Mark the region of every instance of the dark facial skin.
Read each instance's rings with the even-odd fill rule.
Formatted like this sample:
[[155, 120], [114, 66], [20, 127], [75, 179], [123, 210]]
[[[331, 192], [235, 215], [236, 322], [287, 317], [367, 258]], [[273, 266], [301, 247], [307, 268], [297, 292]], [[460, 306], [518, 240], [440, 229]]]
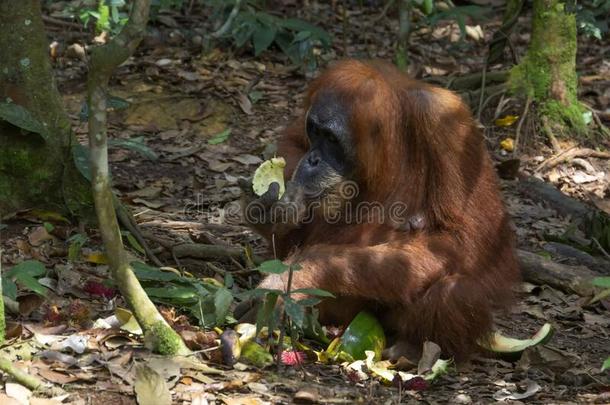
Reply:
[[304, 188], [306, 197], [314, 197], [319, 196], [345, 179], [349, 178], [352, 169], [351, 144], [349, 124], [349, 112], [335, 95], [328, 93], [321, 93], [316, 96], [306, 117], [306, 130], [310, 143], [310, 149], [302, 158], [293, 176], [293, 180]]

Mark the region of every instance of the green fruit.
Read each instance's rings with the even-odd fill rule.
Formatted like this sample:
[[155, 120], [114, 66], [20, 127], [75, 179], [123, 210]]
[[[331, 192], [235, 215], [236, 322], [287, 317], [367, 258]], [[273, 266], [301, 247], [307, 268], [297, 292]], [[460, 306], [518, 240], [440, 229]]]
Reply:
[[362, 311], [355, 317], [346, 329], [340, 339], [340, 345], [339, 350], [349, 354], [355, 360], [361, 360], [366, 359], [365, 351], [372, 350], [375, 354], [375, 360], [380, 360], [386, 341], [384, 331], [380, 323], [373, 315], [366, 311]]

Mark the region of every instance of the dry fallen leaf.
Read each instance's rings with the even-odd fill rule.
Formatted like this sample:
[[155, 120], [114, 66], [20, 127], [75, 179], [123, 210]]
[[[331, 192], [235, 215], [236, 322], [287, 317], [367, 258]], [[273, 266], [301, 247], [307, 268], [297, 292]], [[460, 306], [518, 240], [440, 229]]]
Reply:
[[172, 403], [171, 394], [163, 377], [146, 365], [139, 365], [136, 369], [136, 378], [134, 388], [136, 395], [137, 401], [139, 405], [171, 405]]
[[528, 398], [532, 396], [538, 392], [542, 388], [539, 384], [533, 381], [528, 381], [528, 383], [525, 391], [520, 393], [518, 392], [510, 392], [508, 389], [504, 388], [496, 392], [492, 397], [498, 401], [519, 400]]
[[29, 404], [30, 397], [32, 396], [32, 392], [27, 388], [20, 384], [9, 382], [5, 384], [5, 391], [7, 395], [11, 398], [15, 399], [18, 403], [26, 405]]

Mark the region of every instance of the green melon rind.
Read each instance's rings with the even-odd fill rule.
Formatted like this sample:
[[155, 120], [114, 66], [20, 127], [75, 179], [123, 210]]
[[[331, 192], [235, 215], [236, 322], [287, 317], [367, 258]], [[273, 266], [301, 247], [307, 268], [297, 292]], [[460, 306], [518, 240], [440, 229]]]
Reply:
[[386, 343], [384, 331], [378, 320], [371, 314], [365, 311], [361, 311], [352, 321], [346, 329], [340, 339], [340, 345], [339, 350], [346, 352], [355, 360], [361, 360], [366, 358], [365, 351], [370, 350], [375, 351], [375, 359], [379, 360]]
[[284, 159], [280, 157], [276, 158], [273, 158], [262, 163], [256, 170], [253, 177], [252, 184], [253, 190], [256, 195], [261, 196], [267, 191], [271, 183], [276, 182], [279, 184], [280, 188], [278, 197], [281, 198], [285, 191], [284, 173], [283, 173], [286, 163]]
[[495, 332], [490, 341], [489, 344], [482, 344], [483, 348], [500, 356], [512, 359], [518, 359], [525, 349], [548, 342], [554, 333], [551, 324], [546, 323], [529, 339], [517, 339], [504, 336], [498, 332]]

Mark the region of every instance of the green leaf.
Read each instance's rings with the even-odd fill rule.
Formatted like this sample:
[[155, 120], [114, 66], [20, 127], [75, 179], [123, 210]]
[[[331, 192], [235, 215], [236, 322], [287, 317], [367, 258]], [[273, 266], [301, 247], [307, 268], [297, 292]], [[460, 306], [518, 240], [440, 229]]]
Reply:
[[82, 176], [90, 182], [91, 180], [91, 168], [89, 148], [83, 145], [79, 144], [72, 145], [72, 153], [75, 165]]
[[592, 280], [592, 284], [599, 287], [606, 288], [610, 288], [610, 277], [597, 277]]
[[288, 56], [292, 64], [296, 65], [300, 65], [303, 61], [300, 54], [299, 47], [300, 43], [294, 44], [292, 42], [292, 36], [286, 32], [280, 32], [277, 36], [275, 41], [279, 46], [282, 50], [282, 52]]
[[29, 110], [17, 104], [10, 102], [12, 103], [0, 103], [0, 119], [8, 122], [15, 126], [31, 132], [40, 134], [42, 138], [46, 141], [48, 140], [48, 134], [44, 125], [31, 114]]
[[46, 269], [44, 265], [40, 262], [36, 260], [28, 260], [20, 263], [16, 265], [9, 270], [4, 274], [4, 277], [11, 278], [18, 278], [23, 275], [34, 277], [40, 276], [46, 274]]
[[256, 288], [256, 289], [244, 291], [235, 296], [240, 300], [246, 300], [252, 298], [262, 297], [268, 294], [281, 294], [284, 292], [278, 289], [274, 289]]
[[231, 130], [232, 129], [228, 128], [227, 129], [213, 136], [208, 140], [208, 144], [213, 145], [219, 144], [224, 142], [228, 139], [231, 134]]
[[244, 46], [252, 36], [255, 28], [255, 24], [251, 22], [243, 22], [242, 24], [238, 24], [237, 29], [233, 31], [232, 35], [235, 42], [235, 44], [238, 48]]
[[226, 288], [232, 288], [234, 284], [234, 279], [232, 274], [228, 273], [226, 273], [224, 277], [224, 284]]
[[76, 261], [80, 256], [81, 249], [88, 240], [87, 236], [83, 234], [76, 234], [72, 236], [66, 241], [69, 243], [68, 257], [70, 261]]
[[254, 47], [255, 56], [258, 56], [270, 46], [273, 42], [275, 38], [277, 33], [277, 29], [275, 26], [267, 25], [258, 25], [254, 30], [252, 38]]
[[321, 42], [324, 47], [328, 47], [332, 43], [332, 39], [329, 33], [323, 29], [302, 20], [292, 18], [290, 19], [281, 19], [278, 21], [278, 25], [289, 30], [299, 32], [306, 31], [310, 32], [313, 37]]
[[110, 8], [105, 4], [104, 0], [100, 0], [98, 7], [99, 16], [96, 23], [96, 29], [98, 32], [107, 31], [110, 29]]
[[158, 268], [149, 266], [141, 262], [135, 261], [130, 263], [137, 278], [141, 281], [181, 281], [184, 279], [182, 277], [172, 272], [162, 271]]
[[610, 369], [610, 357], [608, 357], [604, 362], [602, 366], [601, 371], [606, 371], [604, 370]]
[[131, 246], [133, 248], [140, 253], [144, 255], [145, 254], [145, 250], [144, 249], [137, 240], [131, 232], [125, 231], [121, 231], [121, 235], [125, 237]]
[[294, 43], [298, 42], [303, 41], [310, 38], [312, 35], [313, 34], [309, 31], [301, 31], [295, 35], [292, 42]]
[[144, 289], [149, 297], [162, 298], [176, 299], [182, 301], [190, 301], [194, 298], [198, 298], [197, 292], [194, 288], [190, 287], [185, 287], [167, 286], [169, 287], [148, 288]]
[[225, 319], [229, 311], [230, 306], [233, 301], [233, 295], [228, 289], [223, 287], [218, 290], [215, 295], [214, 300], [216, 323], [218, 325], [224, 324]]
[[301, 289], [296, 289], [291, 291], [291, 293], [299, 293], [309, 295], [334, 298], [335, 296], [331, 293], [325, 290], [313, 288], [303, 288]]
[[290, 269], [290, 267], [279, 260], [275, 259], [273, 260], [262, 262], [258, 268], [259, 272], [270, 274], [280, 274], [284, 273]]
[[298, 301], [300, 305], [301, 305], [304, 307], [312, 307], [318, 304], [322, 301], [320, 298], [310, 297], [312, 298], [306, 298]]
[[277, 302], [279, 295], [278, 293], [270, 293], [265, 296], [263, 305], [259, 308], [256, 319], [256, 336], [263, 327], [267, 326], [269, 330], [275, 330], [275, 318], [274, 314]]
[[116, 96], [109, 96], [107, 100], [107, 107], [116, 110], [123, 110], [128, 108], [131, 104], [130, 102], [120, 97]]
[[284, 308], [285, 312], [291, 320], [297, 327], [302, 328], [304, 323], [305, 313], [305, 308], [293, 299], [289, 298], [284, 298]]
[[254, 104], [260, 100], [263, 96], [263, 92], [256, 90], [252, 91], [248, 94], [248, 97], [253, 104]]
[[143, 137], [127, 139], [112, 139], [108, 141], [108, 147], [119, 147], [131, 150], [136, 152], [150, 160], [154, 161], [158, 159], [157, 154], [145, 144], [143, 142]]
[[10, 280], [9, 278], [3, 277], [2, 278], [2, 295], [7, 297], [13, 300], [16, 300], [17, 294], [17, 286], [14, 281]]
[[15, 280], [20, 284], [32, 291], [40, 295], [45, 296], [47, 295], [48, 291], [46, 287], [39, 283], [37, 279], [26, 273], [22, 273], [15, 277]]
[[199, 324], [203, 327], [213, 327], [216, 320], [215, 317], [215, 310], [213, 301], [212, 297], [209, 296], [202, 299], [199, 299], [197, 303], [189, 308], [192, 315], [199, 320]]

